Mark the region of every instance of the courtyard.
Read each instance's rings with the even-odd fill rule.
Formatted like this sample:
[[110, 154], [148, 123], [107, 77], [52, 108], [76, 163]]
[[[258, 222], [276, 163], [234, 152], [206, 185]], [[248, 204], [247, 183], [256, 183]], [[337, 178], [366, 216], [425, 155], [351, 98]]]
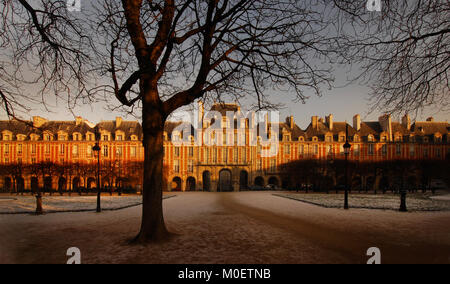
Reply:
[[0, 263], [63, 263], [67, 262], [66, 250], [71, 247], [78, 247], [81, 251], [81, 263], [256, 263], [365, 263], [369, 257], [365, 255], [369, 247], [378, 247], [381, 251], [381, 263], [450, 263], [450, 211], [400, 213], [392, 210], [352, 209], [347, 211], [337, 208], [328, 208], [273, 195], [280, 192], [251, 192], [229, 193], [185, 192], [164, 200], [165, 221], [173, 235], [167, 242], [145, 245], [131, 245], [127, 242], [138, 233], [142, 207], [138, 205], [120, 210], [105, 211], [99, 214], [92, 212], [73, 212], [46, 214], [39, 216], [28, 214], [0, 215]]

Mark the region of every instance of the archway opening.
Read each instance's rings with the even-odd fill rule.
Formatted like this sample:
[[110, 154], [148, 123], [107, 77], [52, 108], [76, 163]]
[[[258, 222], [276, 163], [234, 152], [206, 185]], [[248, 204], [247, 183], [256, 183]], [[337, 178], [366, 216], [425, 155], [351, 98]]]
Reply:
[[66, 183], [66, 178], [62, 177], [60, 177], [58, 181], [58, 190], [59, 192], [63, 192], [66, 191], [66, 187], [67, 181]]
[[248, 172], [244, 170], [243, 169], [240, 173], [240, 190], [247, 190], [248, 188]]
[[35, 193], [38, 191], [38, 178], [36, 177], [31, 177], [30, 186], [31, 184], [31, 190], [34, 194]]
[[12, 181], [10, 177], [5, 177], [4, 180], [4, 191], [6, 192], [11, 191], [12, 187]]
[[264, 178], [260, 176], [259, 176], [255, 178], [255, 186], [260, 187], [262, 187], [257, 189], [262, 189], [263, 186], [264, 188]]
[[172, 191], [181, 191], [182, 189], [182, 181], [180, 177], [174, 177], [172, 181]]
[[48, 176], [44, 178], [44, 191], [47, 192], [51, 191], [52, 189], [52, 178], [49, 176]]
[[231, 171], [227, 169], [224, 169], [220, 171], [219, 176], [219, 180], [218, 191], [223, 192], [229, 192], [233, 191], [232, 180], [232, 175]]
[[17, 191], [20, 192], [24, 192], [25, 186], [24, 178], [22, 177], [17, 177], [16, 184], [17, 182]]
[[211, 173], [208, 171], [204, 171], [202, 175], [203, 185], [203, 190], [206, 191], [210, 191], [211, 189]]
[[270, 186], [274, 188], [278, 188], [279, 186], [279, 182], [277, 177], [272, 176], [271, 178], [270, 176], [268, 183]]
[[189, 191], [195, 191], [196, 189], [196, 181], [194, 177], [188, 177], [187, 181], [186, 182], [186, 190]]

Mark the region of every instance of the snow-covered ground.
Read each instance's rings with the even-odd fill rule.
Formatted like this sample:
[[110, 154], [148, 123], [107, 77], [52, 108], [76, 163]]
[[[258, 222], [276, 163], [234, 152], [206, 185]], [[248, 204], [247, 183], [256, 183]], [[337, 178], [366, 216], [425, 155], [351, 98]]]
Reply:
[[135, 236], [139, 229], [142, 206], [138, 206], [116, 211], [67, 213], [57, 213], [40, 216], [30, 215], [0, 215], [0, 263], [63, 263], [67, 262], [66, 250], [71, 247], [79, 247], [82, 263], [365, 263], [369, 257], [365, 255], [369, 247], [378, 247], [381, 251], [381, 259], [383, 263], [399, 262], [450, 263], [450, 212], [425, 212], [403, 213], [386, 210], [353, 209], [347, 210], [321, 207], [275, 196], [271, 192], [211, 193], [192, 192], [188, 193], [177, 193], [177, 197], [163, 200], [166, 224], [174, 236], [166, 242], [146, 245], [129, 245], [128, 240]]
[[[385, 193], [387, 194], [367, 194], [351, 193], [349, 196], [349, 206], [355, 208], [377, 209], [392, 210], [399, 210], [400, 204], [400, 196], [397, 194]], [[447, 196], [439, 196], [431, 197], [430, 194], [416, 193], [408, 193], [406, 199], [407, 209], [410, 211], [450, 211], [450, 199], [444, 197]], [[284, 197], [317, 205], [329, 208], [343, 208], [344, 204], [344, 194], [342, 193], [337, 194], [333, 193], [326, 194], [324, 193], [319, 194], [315, 193], [298, 193], [286, 192], [284, 193], [275, 193], [276, 196]]]
[[[97, 198], [96, 196], [81, 196], [77, 195], [67, 196], [60, 196], [56, 195], [50, 196], [47, 195], [42, 197], [43, 209], [45, 213], [63, 212], [90, 211], [96, 210]], [[12, 196], [4, 196], [0, 197], [0, 214], [12, 214], [33, 213], [36, 209], [36, 198], [33, 196], [10, 195]], [[122, 196], [103, 194], [101, 197], [101, 207], [105, 210], [114, 210], [142, 204], [142, 196], [134, 195]], [[171, 195], [167, 195], [164, 197], [171, 197]]]

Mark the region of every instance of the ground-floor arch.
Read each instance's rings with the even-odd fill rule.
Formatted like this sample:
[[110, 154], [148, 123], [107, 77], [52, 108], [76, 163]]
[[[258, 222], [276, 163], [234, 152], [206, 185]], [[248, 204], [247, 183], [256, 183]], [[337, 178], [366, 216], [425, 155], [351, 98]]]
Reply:
[[258, 176], [256, 177], [254, 182], [255, 186], [258, 186], [263, 187], [264, 185], [264, 178], [260, 176]]
[[191, 176], [192, 177], [188, 177], [186, 181], [186, 191], [195, 191], [196, 189], [196, 182], [195, 178]]
[[240, 173], [240, 177], [239, 182], [240, 190], [244, 190], [248, 189], [248, 172], [244, 170], [243, 169]]
[[273, 185], [277, 187], [279, 187], [279, 181], [277, 177], [273, 176], [269, 178], [268, 183], [268, 184]]
[[171, 190], [174, 191], [181, 191], [182, 189], [182, 181], [180, 177], [174, 177], [172, 180]]
[[203, 185], [203, 190], [206, 191], [211, 191], [211, 173], [208, 171], [204, 171], [202, 175]]
[[218, 191], [223, 192], [228, 192], [233, 191], [232, 180], [232, 172], [228, 169], [224, 169], [219, 172], [219, 178]]

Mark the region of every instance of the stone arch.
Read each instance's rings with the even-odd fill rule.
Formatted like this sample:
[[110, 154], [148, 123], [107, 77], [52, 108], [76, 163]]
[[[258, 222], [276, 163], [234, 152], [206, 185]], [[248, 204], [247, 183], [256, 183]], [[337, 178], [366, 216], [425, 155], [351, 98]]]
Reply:
[[9, 177], [5, 177], [4, 180], [4, 185], [3, 187], [5, 192], [7, 191], [11, 191], [12, 187], [12, 179]]
[[96, 183], [96, 179], [92, 177], [89, 177], [87, 180], [86, 189], [90, 190], [91, 189], [96, 188], [97, 184]]
[[61, 192], [66, 191], [67, 187], [67, 182], [66, 178], [62, 177], [59, 177], [58, 182], [58, 191]]
[[186, 191], [196, 191], [196, 181], [194, 177], [191, 176], [187, 178], [186, 183]]
[[18, 192], [24, 192], [25, 188], [25, 182], [23, 177], [21, 176], [20, 176], [16, 178], [16, 187]]
[[44, 179], [44, 191], [51, 191], [52, 189], [52, 177], [50, 176], [46, 176]]
[[31, 177], [30, 182], [30, 186], [31, 190], [33, 193], [37, 192], [39, 187], [38, 178], [36, 177]]
[[259, 186], [263, 187], [265, 185], [264, 178], [260, 176], [258, 176], [256, 177], [254, 182], [255, 186]]
[[81, 179], [78, 177], [74, 177], [72, 183], [72, 190], [77, 191], [78, 191], [79, 187], [80, 187]]
[[274, 185], [275, 187], [279, 187], [279, 181], [277, 177], [273, 176], [271, 176], [268, 181], [269, 186], [270, 185]]
[[232, 180], [232, 174], [231, 170], [227, 169], [222, 169], [219, 173], [219, 180], [218, 187], [218, 191], [223, 192], [228, 192], [233, 191]]
[[239, 182], [240, 190], [244, 190], [248, 189], [248, 176], [249, 176], [247, 171], [246, 170], [242, 170], [241, 172], [240, 170], [240, 177]]
[[211, 175], [210, 171], [204, 171], [202, 175], [203, 186], [203, 190], [206, 191], [211, 191]]
[[171, 191], [182, 191], [182, 179], [179, 177], [177, 176], [173, 178], [172, 181], [171, 187]]

